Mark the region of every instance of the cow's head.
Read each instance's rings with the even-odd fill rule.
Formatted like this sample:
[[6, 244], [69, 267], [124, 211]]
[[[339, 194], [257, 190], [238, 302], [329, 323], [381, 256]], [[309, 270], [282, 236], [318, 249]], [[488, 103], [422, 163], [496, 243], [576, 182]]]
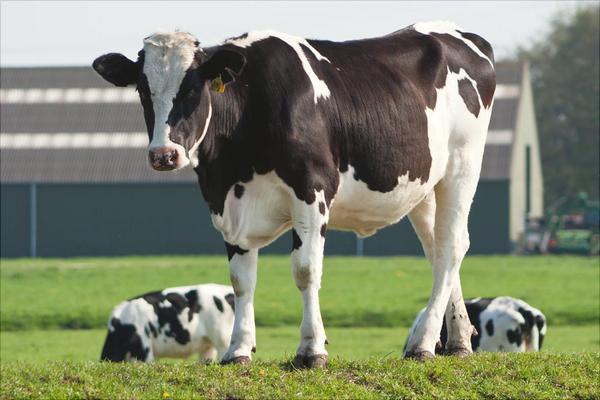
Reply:
[[149, 353], [149, 346], [143, 344], [143, 340], [137, 332], [136, 328], [133, 324], [123, 323], [119, 318], [112, 318], [110, 322], [108, 333], [101, 354], [101, 361], [109, 361], [116, 362], [129, 361], [133, 359], [142, 361], [146, 361]]
[[136, 85], [143, 108], [150, 141], [148, 150], [150, 163], [153, 168], [160, 171], [181, 169], [191, 162], [195, 167], [198, 147], [207, 131], [212, 112], [209, 89], [209, 84], [217, 79], [219, 84], [225, 85], [234, 80], [234, 76], [240, 73], [245, 63], [244, 56], [232, 50], [220, 49], [209, 56], [199, 47], [199, 43], [192, 35], [182, 32], [154, 34], [144, 39], [144, 45], [135, 62], [118, 53], [105, 54], [94, 61], [93, 68], [107, 81], [117, 86]]

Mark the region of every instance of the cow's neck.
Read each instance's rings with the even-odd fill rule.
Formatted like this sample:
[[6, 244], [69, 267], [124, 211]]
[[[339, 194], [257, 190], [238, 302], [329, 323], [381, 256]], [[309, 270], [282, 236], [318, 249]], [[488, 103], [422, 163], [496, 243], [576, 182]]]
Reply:
[[224, 93], [210, 92], [211, 100], [211, 116], [206, 134], [198, 149], [198, 165], [195, 169], [203, 195], [211, 210], [216, 213], [222, 213], [223, 203], [228, 189], [239, 180], [251, 180], [253, 171], [248, 161], [247, 146], [240, 134], [243, 130], [242, 113], [245, 100], [244, 95], [237, 85], [228, 85]]
[[209, 161], [216, 155], [215, 152], [222, 146], [224, 142], [228, 142], [234, 134], [235, 130], [239, 125], [243, 99], [240, 92], [234, 88], [227, 87], [227, 90], [223, 93], [210, 92], [211, 115], [206, 135], [199, 148], [199, 160]]

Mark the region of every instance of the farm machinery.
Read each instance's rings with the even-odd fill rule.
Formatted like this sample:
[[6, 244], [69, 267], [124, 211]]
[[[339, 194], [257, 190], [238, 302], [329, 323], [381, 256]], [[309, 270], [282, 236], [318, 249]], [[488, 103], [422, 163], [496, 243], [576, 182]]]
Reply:
[[580, 192], [575, 199], [566, 197], [560, 199], [547, 209], [544, 218], [529, 219], [519, 247], [522, 253], [568, 253], [598, 255], [600, 250], [600, 235], [599, 231], [600, 209], [600, 202], [589, 200], [586, 193]]

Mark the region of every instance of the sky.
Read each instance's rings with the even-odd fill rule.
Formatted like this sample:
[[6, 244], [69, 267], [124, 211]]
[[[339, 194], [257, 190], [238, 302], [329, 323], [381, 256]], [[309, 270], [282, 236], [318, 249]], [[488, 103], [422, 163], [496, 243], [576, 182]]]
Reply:
[[566, 1], [402, 1], [396, 2], [326, 1], [258, 1], [174, 2], [114, 1], [102, 2], [56, 1], [30, 2], [1, 0], [0, 5], [0, 66], [13, 66], [89, 65], [97, 56], [109, 52], [120, 52], [133, 59], [141, 48], [143, 38], [156, 31], [171, 31], [177, 29], [195, 34], [203, 46], [215, 45], [227, 38], [258, 29], [272, 29], [311, 39], [348, 40], [384, 35], [418, 21], [437, 20], [451, 20], [467, 31], [474, 32], [486, 38], [494, 47], [497, 59], [510, 56], [518, 45], [525, 45], [544, 34], [553, 15], [568, 12], [582, 2]]

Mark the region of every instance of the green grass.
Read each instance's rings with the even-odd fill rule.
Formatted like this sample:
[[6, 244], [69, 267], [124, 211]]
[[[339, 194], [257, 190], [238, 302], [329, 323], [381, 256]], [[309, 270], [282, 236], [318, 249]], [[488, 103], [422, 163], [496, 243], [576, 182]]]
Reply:
[[4, 364], [0, 365], [1, 379], [0, 398], [114, 398], [125, 399], [216, 398], [226, 399], [281, 398], [381, 398], [498, 399], [599, 398], [599, 354], [583, 353], [571, 355], [556, 355], [540, 353], [516, 354], [487, 353], [463, 359], [444, 357], [422, 364], [393, 357], [375, 358], [359, 361], [332, 360], [327, 370], [303, 371], [293, 370], [285, 360], [273, 362], [256, 362], [250, 367], [209, 365], [204, 366], [197, 363], [161, 364], [117, 364], [93, 362], [61, 362]]
[[[0, 362], [7, 363], [18, 361], [41, 362], [54, 360], [77, 361], [91, 361], [98, 360], [106, 333], [106, 329], [94, 329], [90, 330], [39, 330], [12, 332], [0, 332]], [[331, 355], [347, 360], [359, 360], [371, 357], [400, 357], [409, 328], [405, 327], [385, 328], [347, 328], [331, 327], [326, 329], [329, 342], [327, 348]], [[543, 351], [556, 353], [595, 352], [600, 351], [600, 334], [597, 325], [550, 327], [547, 338], [544, 343]], [[287, 356], [291, 357], [299, 341], [299, 329], [295, 326], [257, 328], [258, 351], [254, 356], [255, 360], [272, 361]], [[174, 362], [161, 360], [158, 362]]]
[[[3, 331], [31, 329], [80, 328], [104, 328], [110, 309], [122, 300], [147, 291], [173, 286], [207, 282], [228, 283], [228, 272], [225, 257], [167, 257], [163, 256], [80, 259], [32, 259], [0, 260], [0, 326]], [[549, 326], [597, 324], [600, 318], [598, 303], [600, 278], [597, 258], [575, 257], [466, 257], [461, 274], [465, 297], [508, 295], [521, 298], [542, 310], [547, 315]], [[326, 327], [371, 326], [389, 327], [410, 325], [417, 311], [426, 304], [431, 289], [431, 269], [423, 258], [400, 257], [394, 258], [360, 258], [326, 257], [321, 296], [321, 307]], [[291, 276], [288, 257], [262, 256], [259, 262], [259, 277], [256, 296], [256, 320], [258, 326], [274, 326], [299, 325], [301, 318], [301, 300]]]

